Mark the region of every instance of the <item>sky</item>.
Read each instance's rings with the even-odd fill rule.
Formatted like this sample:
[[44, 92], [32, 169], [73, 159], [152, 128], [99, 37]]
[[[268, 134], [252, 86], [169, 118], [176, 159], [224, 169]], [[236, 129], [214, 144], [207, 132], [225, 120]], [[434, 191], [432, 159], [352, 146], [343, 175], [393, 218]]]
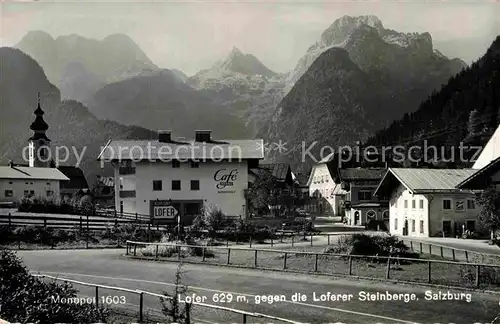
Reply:
[[90, 38], [101, 39], [113, 33], [127, 34], [135, 41], [154, 63], [163, 68], [177, 68], [190, 75], [209, 67], [216, 61], [222, 59], [235, 47], [246, 53], [252, 53], [271, 69], [277, 72], [289, 72], [306, 51], [335, 20], [345, 15], [377, 15], [386, 28], [404, 32], [429, 32], [432, 36], [435, 47], [449, 57], [460, 57], [468, 63], [480, 57], [500, 32], [500, 1], [379, 1], [238, 1], [131, 1], [68, 0], [64, 1], [0, 0], [0, 39], [2, 46], [13, 46], [30, 30], [42, 30], [56, 37], [63, 35], [76, 34]]

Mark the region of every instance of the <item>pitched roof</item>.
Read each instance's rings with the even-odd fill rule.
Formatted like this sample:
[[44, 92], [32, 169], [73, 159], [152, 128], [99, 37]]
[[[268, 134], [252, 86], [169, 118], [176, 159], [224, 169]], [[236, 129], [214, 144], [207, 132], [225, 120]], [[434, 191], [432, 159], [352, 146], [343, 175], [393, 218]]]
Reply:
[[498, 126], [494, 133], [487, 143], [484, 147], [481, 153], [475, 162], [472, 168], [477, 170], [481, 169], [485, 167], [500, 156], [500, 126]]
[[71, 180], [65, 183], [61, 184], [61, 187], [67, 189], [88, 189], [89, 187], [87, 181], [83, 172], [80, 168], [73, 166], [60, 166], [56, 168]]
[[331, 152], [333, 153], [331, 153], [327, 156], [320, 160], [318, 163], [319, 164], [325, 163], [333, 161], [334, 157], [335, 157], [335, 153]]
[[273, 163], [271, 164], [261, 164], [260, 163], [259, 168], [264, 169], [271, 173], [273, 177], [280, 181], [284, 181], [286, 180], [289, 173], [289, 170], [291, 174], [291, 169], [289, 164], [283, 163]]
[[15, 179], [48, 180], [59, 180], [64, 181], [71, 180], [66, 176], [62, 172], [55, 168], [28, 167], [12, 166], [14, 167], [6, 166], [0, 166], [0, 178], [9, 179]]
[[347, 190], [346, 192], [343, 188], [342, 190], [342, 185], [340, 184], [336, 184], [332, 192], [333, 195], [343, 195], [347, 194]]
[[379, 195], [385, 192], [393, 190], [398, 183], [402, 184], [409, 190], [414, 193], [450, 192], [459, 191], [456, 187], [459, 183], [476, 172], [478, 170], [470, 169], [436, 169], [414, 168], [389, 168], [375, 191], [375, 195]]
[[160, 142], [157, 140], [110, 140], [98, 156], [97, 160], [132, 160], [136, 161], [145, 160], [163, 160], [167, 161], [172, 159], [185, 160], [191, 159], [204, 160], [216, 160], [229, 159], [233, 160], [254, 159], [264, 159], [264, 144], [262, 139], [255, 140], [220, 140], [216, 142], [201, 142], [191, 141], [168, 143]]
[[338, 171], [341, 181], [366, 180], [380, 180], [386, 172], [386, 168], [347, 168], [343, 169], [339, 169]]
[[114, 187], [114, 177], [101, 177], [98, 179], [98, 183], [102, 184], [104, 186], [110, 187]]
[[500, 157], [498, 157], [482, 168], [483, 169], [478, 170], [474, 173], [459, 183], [456, 187], [462, 189], [467, 189], [474, 190], [478, 189], [480, 190], [485, 189], [488, 185], [490, 181], [490, 177], [496, 173], [500, 168]]

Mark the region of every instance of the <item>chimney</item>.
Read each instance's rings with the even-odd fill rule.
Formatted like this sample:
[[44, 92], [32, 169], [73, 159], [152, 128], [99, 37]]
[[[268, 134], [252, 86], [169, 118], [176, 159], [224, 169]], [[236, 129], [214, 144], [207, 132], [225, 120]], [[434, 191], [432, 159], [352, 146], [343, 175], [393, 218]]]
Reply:
[[171, 131], [169, 130], [161, 130], [159, 131], [158, 132], [158, 140], [159, 142], [168, 143], [172, 141], [171, 138]]
[[211, 131], [209, 130], [196, 130], [195, 133], [195, 141], [198, 142], [210, 142], [211, 140]]

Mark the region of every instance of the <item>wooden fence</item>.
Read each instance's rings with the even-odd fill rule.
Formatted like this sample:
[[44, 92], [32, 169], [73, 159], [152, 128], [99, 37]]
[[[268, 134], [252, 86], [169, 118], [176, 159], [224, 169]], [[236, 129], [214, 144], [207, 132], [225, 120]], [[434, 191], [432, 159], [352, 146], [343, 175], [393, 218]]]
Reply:
[[[127, 241], [126, 246], [126, 255], [138, 256], [138, 249], [154, 245], [154, 252], [148, 253], [147, 257], [156, 260], [162, 258], [160, 247], [170, 247], [175, 251], [176, 257], [172, 256], [165, 258], [170, 261], [181, 260], [185, 262], [202, 263], [270, 270], [292, 270], [296, 272], [332, 275], [353, 276], [360, 278], [377, 279], [455, 286], [457, 282], [463, 286], [476, 289], [486, 285], [500, 288], [500, 264], [490, 264], [428, 259], [407, 258], [388, 256], [359, 255], [266, 249], [226, 246], [209, 246], [163, 243], [154, 243]], [[181, 249], [197, 249], [201, 252], [201, 256], [182, 256]], [[296, 262], [301, 256], [311, 262]], [[270, 254], [281, 256], [280, 258], [268, 258]], [[208, 256], [211, 251], [215, 256], [212, 260]], [[246, 253], [244, 258], [237, 255], [242, 252]], [[291, 262], [295, 262], [295, 268], [290, 267]], [[419, 278], [410, 277], [415, 276]]]
[[[78, 281], [70, 279], [40, 274], [32, 274], [33, 276], [41, 278], [46, 278], [75, 284], [84, 286], [93, 287], [95, 290], [95, 300], [97, 304], [100, 301], [99, 296], [103, 289], [125, 292], [135, 294], [139, 296], [138, 315], [138, 323], [144, 323], [144, 296], [147, 295], [160, 298], [161, 299], [172, 299], [173, 297], [163, 295], [146, 291], [112, 286], [103, 285], [92, 283]], [[273, 320], [285, 323], [301, 324], [295, 321], [259, 313], [245, 311], [227, 307], [198, 302], [188, 302], [184, 300], [179, 300], [180, 303], [184, 303], [186, 306], [186, 313], [187, 317], [185, 321], [188, 324], [192, 323], [191, 315], [192, 307], [195, 306], [223, 311], [241, 315], [242, 323], [246, 324], [249, 317]]]
[[410, 250], [424, 254], [439, 256], [443, 258], [447, 258], [456, 261], [460, 261], [458, 260], [469, 262], [474, 259], [474, 257], [481, 259], [481, 263], [483, 263], [488, 259], [493, 260], [500, 264], [500, 254], [486, 253], [469, 250], [465, 249], [455, 248], [450, 246], [439, 244], [414, 240], [407, 238], [400, 238], [406, 245], [410, 247]]

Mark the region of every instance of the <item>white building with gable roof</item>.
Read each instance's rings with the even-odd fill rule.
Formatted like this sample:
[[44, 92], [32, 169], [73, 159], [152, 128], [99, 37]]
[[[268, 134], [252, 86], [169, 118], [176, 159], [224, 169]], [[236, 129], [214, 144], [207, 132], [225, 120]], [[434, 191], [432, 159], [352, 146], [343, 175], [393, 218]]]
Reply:
[[389, 225], [390, 234], [417, 237], [448, 236], [460, 236], [465, 230], [476, 231], [481, 229], [477, 219], [480, 210], [475, 201], [474, 191], [461, 189], [458, 186], [465, 180], [474, 175], [478, 171], [473, 169], [455, 169], [389, 168], [374, 193], [379, 197], [389, 199], [390, 220]]

